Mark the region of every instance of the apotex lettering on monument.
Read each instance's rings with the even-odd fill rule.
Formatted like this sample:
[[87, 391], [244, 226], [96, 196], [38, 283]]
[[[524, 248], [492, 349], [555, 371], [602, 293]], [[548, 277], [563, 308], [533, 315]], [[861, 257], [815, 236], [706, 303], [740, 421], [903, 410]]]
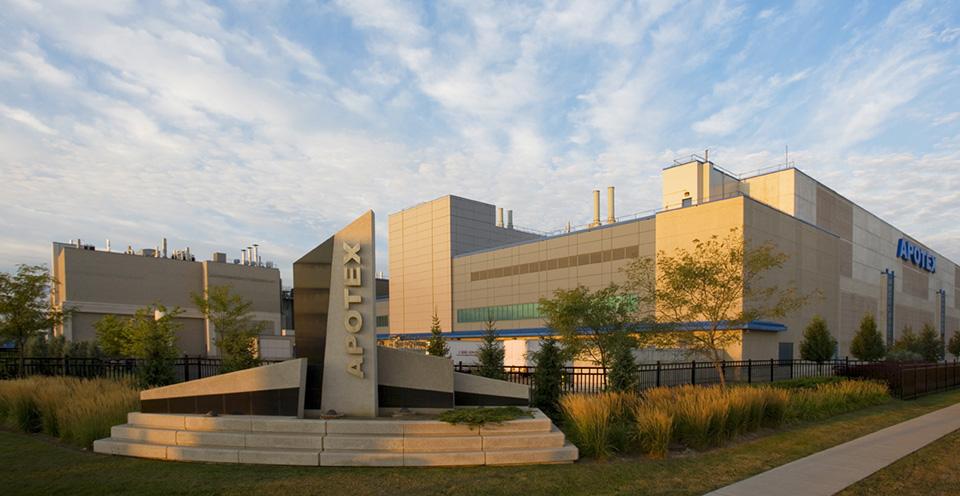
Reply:
[[929, 251], [918, 246], [903, 238], [899, 238], [897, 253], [897, 257], [910, 262], [922, 269], [932, 273], [936, 273], [936, 256], [932, 255]]
[[359, 378], [364, 378], [363, 364], [364, 360], [364, 350], [357, 340], [357, 334], [363, 331], [363, 314], [357, 310], [351, 308], [351, 304], [362, 304], [362, 295], [351, 293], [351, 288], [358, 288], [362, 286], [362, 271], [360, 251], [361, 247], [360, 243], [352, 244], [344, 241], [342, 245], [343, 253], [344, 308], [345, 312], [343, 322], [346, 331], [345, 342], [346, 353], [350, 356], [347, 362], [347, 372]]

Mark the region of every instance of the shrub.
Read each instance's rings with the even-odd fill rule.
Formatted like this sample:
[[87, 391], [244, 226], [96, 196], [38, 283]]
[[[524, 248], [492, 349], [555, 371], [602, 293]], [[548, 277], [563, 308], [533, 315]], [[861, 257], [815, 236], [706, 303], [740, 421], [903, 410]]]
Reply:
[[831, 359], [834, 355], [837, 343], [830, 333], [824, 320], [819, 316], [815, 316], [805, 330], [800, 348], [801, 359], [822, 362]]
[[870, 314], [866, 314], [861, 321], [859, 329], [850, 344], [850, 351], [852, 355], [858, 359], [868, 361], [874, 361], [881, 360], [885, 354], [885, 347], [883, 338], [878, 330], [874, 317]]
[[887, 354], [886, 359], [887, 361], [896, 362], [918, 362], [923, 361], [923, 356], [916, 352], [904, 349], [891, 349]]
[[939, 335], [932, 325], [926, 323], [923, 327], [918, 337], [917, 347], [917, 351], [922, 357], [925, 362], [937, 362], [943, 359], [944, 354], [943, 345]]
[[611, 359], [608, 387], [611, 391], [619, 392], [634, 391], [638, 386], [640, 379], [640, 371], [633, 354], [633, 347], [626, 343], [620, 343], [613, 347], [610, 353]]
[[479, 366], [477, 372], [479, 376], [501, 380], [505, 380], [504, 363], [505, 352], [504, 347], [497, 341], [496, 324], [491, 315], [486, 321], [484, 333], [481, 339], [481, 345], [478, 350], [477, 357]]
[[427, 354], [432, 356], [445, 357], [449, 354], [449, 349], [443, 336], [439, 318], [435, 310], [432, 318], [432, 322], [430, 330], [431, 335], [428, 341], [427, 350]]
[[104, 379], [86, 379], [55, 377], [35, 377], [26, 379], [0, 381], [0, 412], [4, 425], [27, 432], [42, 432], [81, 447], [91, 447], [93, 440], [110, 436], [110, 427], [125, 422], [126, 414], [139, 408], [138, 392], [131, 383]]
[[558, 404], [562, 390], [564, 367], [564, 355], [558, 342], [554, 338], [540, 340], [540, 349], [530, 354], [535, 366], [535, 370], [533, 375], [532, 406], [540, 409], [551, 418], [558, 418]]
[[465, 424], [476, 427], [484, 425], [488, 423], [501, 423], [505, 421], [515, 420], [522, 417], [532, 417], [531, 413], [514, 406], [502, 407], [463, 408], [448, 410], [440, 414], [439, 420], [453, 424]]
[[956, 331], [951, 337], [947, 346], [948, 351], [956, 357], [960, 357], [960, 331]]

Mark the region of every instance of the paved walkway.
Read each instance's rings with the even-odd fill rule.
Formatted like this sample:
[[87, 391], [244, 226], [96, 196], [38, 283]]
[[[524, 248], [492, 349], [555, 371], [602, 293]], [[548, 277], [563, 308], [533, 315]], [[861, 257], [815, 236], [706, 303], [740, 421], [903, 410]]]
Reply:
[[832, 495], [861, 480], [901, 458], [960, 428], [960, 404], [956, 404], [881, 430], [789, 463], [709, 493], [708, 496], [751, 496], [775, 494], [781, 496], [804, 495]]

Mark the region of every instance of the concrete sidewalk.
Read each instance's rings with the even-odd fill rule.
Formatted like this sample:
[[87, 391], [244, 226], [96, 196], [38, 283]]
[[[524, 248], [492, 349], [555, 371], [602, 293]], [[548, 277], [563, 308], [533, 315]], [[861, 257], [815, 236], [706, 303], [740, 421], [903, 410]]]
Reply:
[[781, 496], [804, 495], [832, 495], [861, 480], [901, 458], [960, 428], [960, 403], [949, 407], [909, 420], [789, 463], [711, 492], [707, 496], [752, 496], [774, 494]]

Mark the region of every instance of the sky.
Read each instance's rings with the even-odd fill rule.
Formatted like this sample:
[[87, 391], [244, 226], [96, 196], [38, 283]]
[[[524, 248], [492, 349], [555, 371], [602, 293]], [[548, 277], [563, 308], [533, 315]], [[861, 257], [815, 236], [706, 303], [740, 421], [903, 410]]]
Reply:
[[114, 250], [152, 248], [168, 237], [171, 250], [189, 246], [199, 260], [224, 250], [232, 260], [245, 247], [258, 242], [262, 258], [278, 264], [286, 287], [292, 285], [291, 262], [370, 208], [377, 214], [378, 270], [387, 272], [387, 215], [449, 193], [513, 209], [516, 225], [546, 231], [591, 221], [591, 190], [616, 185], [618, 215], [654, 210], [660, 205], [660, 171], [676, 159], [709, 149], [712, 161], [739, 174], [783, 164], [785, 147], [798, 168], [953, 260], [960, 262], [960, 8], [956, 2], [815, 1], [769, 2], [651, 0], [639, 2], [401, 2], [374, 0], [317, 2], [237, 1], [229, 3], [0, 0], [0, 271], [51, 260], [51, 242], [80, 238], [101, 248], [108, 237]]

